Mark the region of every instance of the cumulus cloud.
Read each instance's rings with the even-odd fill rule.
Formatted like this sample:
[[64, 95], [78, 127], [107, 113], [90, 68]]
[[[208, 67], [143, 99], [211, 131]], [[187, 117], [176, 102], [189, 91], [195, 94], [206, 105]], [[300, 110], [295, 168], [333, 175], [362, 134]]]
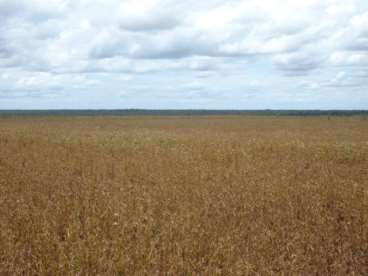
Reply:
[[[281, 83], [287, 91], [293, 87], [284, 79], [293, 76], [304, 76], [307, 83], [324, 83], [318, 87], [333, 86], [337, 87], [360, 86], [359, 75], [368, 70], [368, 5], [362, 0], [293, 1], [289, 0], [252, 1], [232, 0], [228, 1], [212, 0], [208, 1], [144, 0], [99, 0], [83, 1], [61, 0], [0, 0], [0, 73], [16, 72], [17, 79], [4, 81], [0, 85], [0, 90], [41, 90], [48, 91], [58, 89], [71, 90], [75, 88], [74, 78], [82, 83], [89, 82], [97, 74], [107, 74], [109, 79], [116, 83], [109, 86], [112, 90], [118, 90], [120, 80], [114, 75], [145, 76], [145, 81], [161, 78], [179, 78], [179, 73], [187, 79], [188, 87], [199, 79], [226, 78], [230, 75], [234, 76], [230, 85], [244, 88], [244, 74], [252, 75], [257, 80], [268, 75], [270, 89], [274, 89], [274, 83]], [[349, 72], [349, 81], [345, 80], [345, 85], [337, 86], [343, 81], [330, 79], [336, 70]], [[315, 71], [324, 72], [326, 80], [312, 80]], [[98, 82], [90, 82], [86, 87], [99, 86]], [[224, 87], [215, 89], [227, 93], [228, 89]], [[142, 81], [139, 77], [128, 81]], [[150, 91], [157, 91], [160, 87], [156, 87]], [[178, 88], [185, 91], [185, 85]], [[349, 71], [340, 67], [350, 67]]]
[[324, 61], [324, 57], [321, 53], [315, 52], [302, 51], [300, 52], [296, 52], [285, 54], [276, 55], [273, 59], [274, 64], [280, 69], [284, 71], [287, 75], [304, 75], [310, 71], [320, 68]]
[[347, 44], [347, 48], [354, 51], [368, 51], [368, 12], [366, 12], [361, 15], [355, 16], [351, 19], [350, 24], [346, 31], [352, 38], [345, 44]]

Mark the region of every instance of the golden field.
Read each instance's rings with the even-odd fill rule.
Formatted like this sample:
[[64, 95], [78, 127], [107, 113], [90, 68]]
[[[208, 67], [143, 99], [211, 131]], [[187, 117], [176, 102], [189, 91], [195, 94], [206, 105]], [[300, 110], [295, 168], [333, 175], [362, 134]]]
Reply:
[[368, 275], [368, 119], [360, 117], [218, 117], [28, 117], [0, 118], [0, 275], [283, 275]]

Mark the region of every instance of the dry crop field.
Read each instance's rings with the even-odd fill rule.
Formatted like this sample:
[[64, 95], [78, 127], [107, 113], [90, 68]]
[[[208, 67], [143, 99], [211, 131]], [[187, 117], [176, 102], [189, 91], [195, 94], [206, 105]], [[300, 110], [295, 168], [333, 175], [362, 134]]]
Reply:
[[0, 275], [275, 275], [368, 275], [368, 120], [360, 117], [222, 117], [26, 117], [0, 118]]

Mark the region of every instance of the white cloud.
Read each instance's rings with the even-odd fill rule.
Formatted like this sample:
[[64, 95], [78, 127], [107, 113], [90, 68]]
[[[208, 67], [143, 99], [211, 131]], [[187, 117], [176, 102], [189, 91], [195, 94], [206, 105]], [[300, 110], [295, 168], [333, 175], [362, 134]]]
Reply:
[[[292, 90], [293, 85], [285, 79], [291, 76], [304, 76], [306, 89], [333, 86], [332, 74], [337, 70], [349, 71], [349, 76], [344, 76], [345, 84], [338, 87], [349, 87], [362, 85], [359, 75], [368, 70], [368, 8], [363, 0], [331, 0], [321, 1], [313, 0], [297, 1], [285, 0], [251, 1], [234, 0], [224, 1], [217, 0], [203, 1], [186, 0], [182, 1], [170, 0], [83, 0], [79, 1], [65, 0], [0, 0], [0, 73], [7, 74], [14, 69], [17, 73], [18, 79], [10, 78], [0, 84], [0, 91], [12, 87], [12, 91], [29, 88], [47, 91], [57, 88], [68, 91], [76, 88], [74, 78], [87, 78], [80, 82], [85, 83], [93, 79], [96, 74], [107, 74], [113, 83], [108, 87], [118, 90], [120, 81], [124, 80], [128, 83], [139, 82], [143, 79], [130, 76], [143, 76], [153, 83], [155, 78], [179, 78], [179, 74], [183, 74], [189, 83], [196, 83], [197, 79], [214, 79], [233, 75], [233, 87], [243, 87], [243, 73], [248, 72], [257, 79], [272, 74], [268, 85], [271, 90], [275, 88], [272, 82], [282, 84], [285, 91]], [[100, 89], [101, 81], [92, 82], [85, 87]], [[227, 87], [218, 87], [217, 91], [227, 91]], [[262, 87], [267, 92], [267, 83], [262, 83]], [[160, 87], [154, 87], [149, 91], [158, 91]], [[321, 72], [316, 80], [314, 72]], [[348, 66], [351, 70], [337, 69]], [[327, 79], [321, 81], [322, 75]]]

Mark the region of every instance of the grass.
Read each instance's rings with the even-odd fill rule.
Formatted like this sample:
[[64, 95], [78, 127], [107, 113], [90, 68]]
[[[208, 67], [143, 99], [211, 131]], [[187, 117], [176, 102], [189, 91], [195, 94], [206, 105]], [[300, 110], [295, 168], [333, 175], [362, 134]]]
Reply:
[[358, 118], [248, 117], [222, 117], [67, 117], [33, 117], [0, 119], [0, 275], [265, 275], [276, 274], [307, 275], [368, 275], [368, 121]]

